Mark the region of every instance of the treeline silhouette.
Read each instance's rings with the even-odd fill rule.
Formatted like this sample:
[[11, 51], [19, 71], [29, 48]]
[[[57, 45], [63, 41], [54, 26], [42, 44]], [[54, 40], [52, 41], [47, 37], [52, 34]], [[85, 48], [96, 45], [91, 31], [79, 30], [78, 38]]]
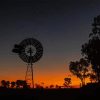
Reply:
[[82, 58], [79, 59], [81, 60], [72, 61], [70, 62], [69, 67], [70, 72], [82, 81], [81, 82], [82, 87], [86, 85], [85, 83], [85, 79], [88, 78], [90, 78], [91, 84], [87, 84], [91, 87], [93, 84], [94, 82], [94, 86], [100, 87], [100, 15], [96, 17], [95, 16], [92, 26], [92, 31], [89, 35], [89, 40], [81, 46], [83, 47], [81, 49]]
[[[31, 85], [24, 80], [19, 80], [13, 81], [9, 82], [11, 81], [1, 80], [0, 84], [1, 82], [0, 88], [12, 88], [16, 89], [21, 88], [32, 88]], [[45, 87], [43, 82], [40, 84], [35, 83], [37, 84], [35, 84], [35, 88], [40, 89], [44, 88], [47, 89], [58, 89], [62, 88], [71, 87], [69, 85], [71, 81], [67, 79], [69, 79], [70, 78], [65, 78], [65, 82], [63, 86], [57, 85], [53, 85], [53, 84], [46, 86]]]
[[2, 80], [1, 83], [1, 87], [6, 88], [30, 88], [30, 87], [25, 80], [18, 80], [14, 82], [15, 81], [9, 82], [11, 81]]

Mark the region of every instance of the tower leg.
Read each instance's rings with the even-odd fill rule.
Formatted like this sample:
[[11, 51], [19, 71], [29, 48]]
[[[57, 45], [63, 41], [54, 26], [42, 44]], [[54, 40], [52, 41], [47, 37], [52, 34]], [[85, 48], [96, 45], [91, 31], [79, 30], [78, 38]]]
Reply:
[[34, 88], [34, 84], [33, 71], [33, 65], [34, 64], [30, 63], [27, 65], [26, 76], [25, 74], [25, 79], [28, 85], [32, 87], [33, 88]]
[[34, 88], [34, 83], [33, 72], [33, 64], [31, 62], [31, 67], [32, 79], [32, 88]]

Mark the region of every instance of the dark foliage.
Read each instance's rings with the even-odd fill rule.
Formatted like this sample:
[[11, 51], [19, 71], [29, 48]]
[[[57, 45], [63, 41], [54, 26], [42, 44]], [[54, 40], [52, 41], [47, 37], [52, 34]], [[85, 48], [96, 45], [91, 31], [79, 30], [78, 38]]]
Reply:
[[82, 86], [85, 85], [85, 77], [86, 79], [89, 75], [88, 70], [89, 65], [87, 60], [82, 58], [78, 61], [72, 62], [70, 62], [69, 69], [72, 74], [76, 76], [81, 80], [82, 84]]
[[87, 59], [89, 63], [91, 63], [93, 71], [96, 73], [96, 77], [98, 82], [100, 83], [100, 16], [98, 16], [94, 18], [94, 21], [92, 25], [93, 25], [92, 32], [93, 33], [90, 33], [89, 37], [89, 41], [86, 43], [82, 45], [82, 50], [81, 48], [82, 54], [86, 59]]

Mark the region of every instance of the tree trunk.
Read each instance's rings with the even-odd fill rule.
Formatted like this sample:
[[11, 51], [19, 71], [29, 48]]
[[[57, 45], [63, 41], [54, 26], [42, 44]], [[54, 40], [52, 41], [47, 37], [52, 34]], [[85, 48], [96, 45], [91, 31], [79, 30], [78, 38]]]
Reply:
[[84, 86], [84, 79], [81, 79], [82, 87]]
[[85, 78], [83, 78], [83, 85], [85, 85]]

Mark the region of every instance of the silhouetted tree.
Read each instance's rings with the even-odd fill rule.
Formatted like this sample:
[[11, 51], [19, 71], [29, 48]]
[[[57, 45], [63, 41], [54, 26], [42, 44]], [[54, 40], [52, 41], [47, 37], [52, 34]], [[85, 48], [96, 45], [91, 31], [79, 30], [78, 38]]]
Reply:
[[42, 87], [44, 88], [44, 82], [41, 82]]
[[81, 48], [82, 54], [86, 59], [87, 59], [89, 63], [91, 63], [94, 73], [95, 72], [97, 79], [98, 83], [100, 83], [100, 16], [98, 16], [94, 18], [94, 21], [92, 25], [93, 26], [92, 31], [93, 32], [89, 34], [89, 41], [86, 43], [82, 45], [82, 50]]
[[28, 86], [26, 82], [27, 81], [21, 80], [17, 80], [16, 83], [16, 88], [27, 88]]
[[6, 87], [9, 88], [10, 86], [10, 81], [6, 81]]
[[82, 84], [82, 86], [85, 85], [85, 78], [87, 78], [89, 74], [88, 71], [88, 69], [89, 65], [87, 60], [82, 58], [78, 61], [72, 62], [70, 62], [69, 69], [71, 73], [72, 71], [73, 75], [75, 75], [81, 80]]
[[1, 86], [7, 88], [7, 84], [5, 80], [2, 80], [1, 82]]
[[54, 88], [54, 85], [52, 84], [51, 83], [50, 88]]
[[93, 71], [92, 66], [90, 66], [89, 70], [90, 74], [89, 72], [89, 78], [91, 83], [97, 83], [98, 81], [96, 75], [97, 74]]
[[91, 83], [96, 82], [97, 82], [96, 75], [94, 73], [90, 73], [89, 77], [90, 75], [90, 79]]
[[26, 81], [22, 81], [22, 84], [23, 88], [29, 88], [29, 86], [28, 86]]
[[70, 87], [71, 82], [71, 78], [64, 78], [64, 84], [63, 85], [68, 88], [69, 87]]
[[14, 88], [16, 84], [13, 80], [11, 83], [11, 88]]
[[47, 86], [44, 88], [48, 89], [50, 87]]
[[41, 86], [41, 85], [36, 83], [35, 86], [37, 88], [43, 88], [43, 86]]
[[59, 85], [56, 85], [55, 88], [59, 88]]
[[20, 88], [21, 81], [19, 80], [17, 80], [16, 83], [16, 88]]

